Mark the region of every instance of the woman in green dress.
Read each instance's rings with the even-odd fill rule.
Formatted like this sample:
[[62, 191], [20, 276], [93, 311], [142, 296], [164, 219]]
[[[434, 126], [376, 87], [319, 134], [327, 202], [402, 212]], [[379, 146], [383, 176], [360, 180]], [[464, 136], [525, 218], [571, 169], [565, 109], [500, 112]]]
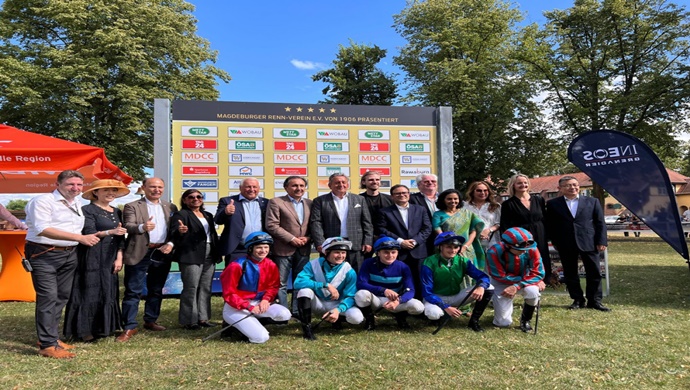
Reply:
[[432, 227], [437, 234], [446, 231], [452, 231], [466, 239], [459, 253], [462, 256], [472, 261], [475, 266], [482, 271], [485, 267], [485, 254], [480, 242], [477, 238], [484, 228], [484, 222], [480, 217], [463, 207], [460, 192], [454, 189], [449, 189], [442, 192], [438, 197], [436, 205], [439, 210], [432, 215]]

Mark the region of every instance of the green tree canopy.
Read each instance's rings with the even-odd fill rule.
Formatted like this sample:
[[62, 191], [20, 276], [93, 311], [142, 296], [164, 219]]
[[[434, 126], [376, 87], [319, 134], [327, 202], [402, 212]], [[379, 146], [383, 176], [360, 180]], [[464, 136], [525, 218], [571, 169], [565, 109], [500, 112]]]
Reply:
[[387, 51], [376, 46], [360, 45], [351, 41], [348, 47], [340, 45], [339, 50], [332, 68], [319, 72], [312, 76], [313, 81], [319, 81], [330, 84], [321, 91], [328, 97], [319, 103], [331, 104], [374, 105], [391, 105], [398, 96], [394, 76], [386, 74], [376, 66], [386, 55]]
[[539, 87], [516, 59], [516, 53], [519, 49], [517, 24], [522, 15], [507, 2], [496, 0], [429, 0], [424, 2], [410, 2], [407, 8], [394, 17], [396, 30], [408, 41], [394, 61], [405, 70], [410, 90], [407, 100], [430, 106], [452, 106], [453, 112], [454, 148], [456, 156], [454, 167], [457, 188], [461, 188], [469, 181], [485, 179], [489, 175], [495, 183], [517, 171], [530, 175], [549, 173], [556, 162], [549, 156], [559, 149], [558, 141], [548, 137], [549, 130], [544, 126], [539, 105], [535, 99]]
[[5, 0], [0, 12], [0, 117], [5, 123], [31, 131], [105, 148], [109, 159], [136, 178], [144, 178], [144, 168], [152, 166], [153, 144], [153, 98], [217, 100], [216, 80], [229, 81], [230, 75], [210, 64], [215, 63], [217, 53], [211, 50], [208, 41], [197, 36], [192, 5], [182, 0], [107, 0], [85, 1]]

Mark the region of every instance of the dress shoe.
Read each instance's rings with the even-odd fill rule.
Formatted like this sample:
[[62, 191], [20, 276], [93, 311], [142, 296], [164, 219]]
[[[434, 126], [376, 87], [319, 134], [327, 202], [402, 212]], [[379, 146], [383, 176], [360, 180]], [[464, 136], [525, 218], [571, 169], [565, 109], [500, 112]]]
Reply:
[[70, 359], [76, 356], [74, 353], [69, 352], [63, 348], [59, 346], [53, 346], [43, 349], [39, 349], [38, 353], [42, 356], [47, 357], [58, 359]]
[[587, 308], [598, 310], [603, 312], [607, 312], [611, 310], [610, 308], [604, 306], [600, 303], [598, 302], [594, 302], [596, 303], [589, 304], [588, 303]]
[[132, 337], [136, 334], [138, 333], [138, 329], [130, 329], [126, 330], [117, 337], [115, 341], [118, 342], [126, 342]]
[[[59, 347], [65, 350], [70, 350], [75, 348], [75, 346], [65, 343], [60, 340], [57, 340], [57, 343]], [[40, 349], [40, 342], [41, 341], [37, 342], [37, 345]]]
[[568, 307], [569, 310], [575, 310], [583, 308], [585, 308], [585, 302], [583, 299], [582, 301], [578, 300], [574, 300], [574, 302], [569, 306]]
[[151, 331], [163, 331], [167, 329], [165, 327], [160, 325], [155, 322], [149, 322], [144, 324], [144, 328]]
[[218, 324], [208, 321], [199, 321], [198, 324], [200, 327], [205, 328], [209, 328], [217, 326]]
[[186, 324], [188, 325], [183, 325], [183, 328], [186, 330], [197, 330], [201, 329], [201, 326], [197, 324]]

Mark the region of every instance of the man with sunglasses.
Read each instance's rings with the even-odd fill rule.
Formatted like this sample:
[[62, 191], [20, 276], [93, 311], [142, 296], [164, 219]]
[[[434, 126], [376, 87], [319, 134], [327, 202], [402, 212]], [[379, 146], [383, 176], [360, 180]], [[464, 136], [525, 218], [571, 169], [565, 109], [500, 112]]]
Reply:
[[530, 323], [541, 294], [545, 287], [543, 280], [545, 273], [540, 254], [532, 235], [528, 230], [518, 227], [513, 227], [505, 231], [501, 236], [501, 242], [490, 247], [487, 251], [487, 264], [495, 292], [493, 297], [494, 315], [493, 325], [503, 328], [508, 327], [512, 324], [513, 300], [516, 295], [523, 295], [524, 302], [520, 323], [520, 328], [524, 333], [532, 330]]

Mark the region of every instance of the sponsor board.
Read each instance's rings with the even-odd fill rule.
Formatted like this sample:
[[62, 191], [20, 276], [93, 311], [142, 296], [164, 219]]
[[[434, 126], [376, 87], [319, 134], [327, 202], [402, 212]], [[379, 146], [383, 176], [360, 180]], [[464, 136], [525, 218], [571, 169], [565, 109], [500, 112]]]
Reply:
[[359, 158], [359, 163], [362, 164], [372, 164], [376, 165], [381, 164], [390, 164], [391, 160], [390, 155], [361, 155], [360, 153]]
[[319, 189], [324, 189], [328, 188], [329, 180], [327, 179], [318, 179], [317, 181], [317, 185]]
[[186, 139], [182, 139], [182, 149], [203, 149], [216, 150], [218, 147], [218, 140], [206, 140]]
[[317, 151], [322, 152], [349, 152], [349, 142], [317, 142]]
[[380, 180], [380, 188], [390, 188], [391, 186], [391, 180]]
[[229, 166], [228, 168], [230, 176], [264, 176], [264, 166]]
[[304, 128], [273, 128], [273, 138], [288, 138], [307, 139], [307, 130]]
[[218, 137], [218, 128], [215, 126], [181, 126], [181, 136], [206, 137]]
[[363, 140], [390, 140], [390, 131], [386, 130], [358, 130], [358, 139]]
[[416, 181], [416, 179], [402, 179], [400, 182], [400, 184], [402, 184], [406, 186], [411, 189], [417, 188]]
[[359, 152], [390, 152], [390, 143], [383, 142], [379, 143], [365, 142], [359, 142]]
[[282, 167], [274, 167], [274, 175], [277, 176], [293, 176], [291, 175], [306, 176], [307, 174], [307, 167], [280, 166]]
[[401, 155], [400, 158], [400, 164], [409, 164], [430, 165], [431, 163], [431, 156], [429, 155]]
[[263, 141], [245, 140], [228, 140], [228, 150], [263, 150]]
[[230, 153], [228, 157], [228, 163], [253, 163], [264, 164], [264, 154], [240, 153]]
[[399, 134], [399, 139], [404, 141], [413, 140], [430, 140], [430, 131], [400, 131]]
[[414, 152], [424, 152], [429, 153], [431, 150], [430, 143], [401, 143], [400, 142], [399, 147], [400, 152], [407, 152], [405, 153]]
[[249, 127], [228, 127], [228, 138], [263, 138], [263, 128]]
[[182, 179], [182, 189], [218, 189], [218, 179]]
[[307, 151], [307, 142], [303, 141], [274, 141], [274, 151]]
[[318, 164], [330, 164], [349, 165], [350, 161], [349, 155], [336, 155], [322, 154], [318, 154]]
[[208, 191], [210, 192], [202, 192], [202, 194], [204, 197], [204, 201], [207, 202], [218, 202], [219, 199], [218, 192], [212, 191]]
[[431, 168], [429, 167], [401, 167], [400, 170], [400, 176], [416, 176], [422, 174], [431, 174]]
[[333, 167], [317, 167], [317, 175], [320, 176], [324, 177], [325, 176], [329, 176], [336, 173], [342, 173], [348, 176], [350, 175], [350, 168], [348, 167], [335, 166]]
[[[231, 178], [230, 180], [229, 178], [228, 188], [231, 189], [239, 189], [241, 182], [246, 178]], [[259, 183], [259, 188], [264, 188], [264, 179], [262, 178], [255, 178]]]
[[360, 176], [362, 176], [368, 171], [374, 171], [379, 172], [381, 176], [391, 176], [391, 168], [389, 167], [360, 167], [359, 170]]
[[189, 152], [183, 151], [181, 161], [184, 162], [197, 162], [214, 163], [218, 163], [218, 153], [198, 152]]
[[317, 129], [316, 131], [317, 139], [334, 139], [345, 140], [349, 139], [349, 130], [341, 129]]
[[274, 154], [274, 163], [288, 163], [307, 164], [307, 154]]
[[182, 166], [182, 175], [209, 176], [218, 176], [218, 166]]

